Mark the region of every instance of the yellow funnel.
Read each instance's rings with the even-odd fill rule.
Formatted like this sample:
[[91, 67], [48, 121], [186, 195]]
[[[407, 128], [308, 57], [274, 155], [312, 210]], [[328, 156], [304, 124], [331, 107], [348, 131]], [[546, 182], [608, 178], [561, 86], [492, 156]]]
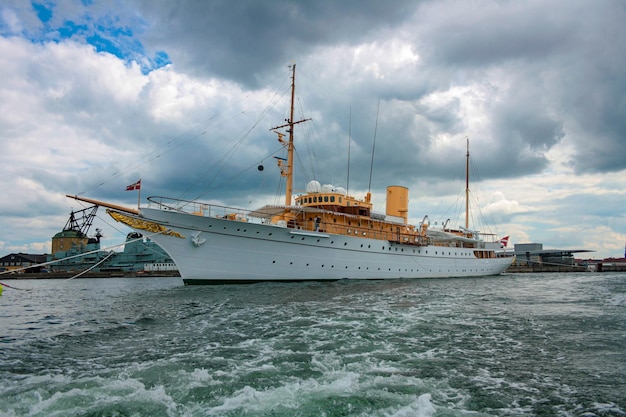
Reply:
[[408, 220], [408, 188], [401, 186], [387, 186], [386, 210], [386, 214], [389, 216], [399, 217], [403, 219], [406, 224]]

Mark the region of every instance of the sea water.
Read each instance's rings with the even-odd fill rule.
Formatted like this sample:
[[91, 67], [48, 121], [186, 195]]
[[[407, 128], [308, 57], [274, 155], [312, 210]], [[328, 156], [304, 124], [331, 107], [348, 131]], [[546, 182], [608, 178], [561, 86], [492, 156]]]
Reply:
[[626, 416], [626, 274], [608, 273], [557, 274], [515, 274], [467, 279], [358, 281], [210, 286], [184, 286], [178, 278], [39, 280], [12, 280], [3, 282], [28, 291], [5, 288], [0, 300], [0, 416], [489, 416]]

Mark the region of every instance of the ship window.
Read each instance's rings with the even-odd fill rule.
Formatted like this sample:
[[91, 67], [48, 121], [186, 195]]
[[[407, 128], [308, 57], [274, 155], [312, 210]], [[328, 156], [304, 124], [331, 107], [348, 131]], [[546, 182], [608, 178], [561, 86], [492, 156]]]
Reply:
[[328, 196], [324, 196], [324, 202], [328, 202], [329, 200], [328, 201]]
[[313, 197], [313, 202], [317, 202], [317, 197]]
[[342, 197], [339, 197], [339, 203], [342, 203]]
[[312, 199], [310, 196], [308, 199], [309, 204], [310, 203], [312, 203]]
[[330, 202], [335, 202], [335, 196], [331, 196], [330, 198]]

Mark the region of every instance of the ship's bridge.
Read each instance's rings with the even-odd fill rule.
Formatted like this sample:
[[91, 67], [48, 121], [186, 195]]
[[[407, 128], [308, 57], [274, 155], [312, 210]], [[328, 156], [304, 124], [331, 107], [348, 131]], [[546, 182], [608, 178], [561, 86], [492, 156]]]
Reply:
[[306, 194], [296, 197], [296, 205], [307, 207], [314, 207], [332, 211], [361, 216], [370, 216], [372, 207], [371, 202], [360, 200], [348, 195], [345, 189], [341, 187], [335, 187], [329, 184], [321, 185], [315, 180], [308, 183], [306, 189]]

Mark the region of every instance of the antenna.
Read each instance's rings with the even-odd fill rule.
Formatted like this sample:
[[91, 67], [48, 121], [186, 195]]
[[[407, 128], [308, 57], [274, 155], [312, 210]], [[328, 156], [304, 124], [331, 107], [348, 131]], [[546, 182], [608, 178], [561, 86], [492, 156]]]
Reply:
[[375, 127], [373, 144], [372, 151], [370, 170], [369, 182], [368, 187], [368, 195], [371, 191], [371, 184], [373, 168], [375, 149], [377, 130], [378, 121], [380, 104], [380, 99], [379, 97], [378, 103], [377, 110]]

